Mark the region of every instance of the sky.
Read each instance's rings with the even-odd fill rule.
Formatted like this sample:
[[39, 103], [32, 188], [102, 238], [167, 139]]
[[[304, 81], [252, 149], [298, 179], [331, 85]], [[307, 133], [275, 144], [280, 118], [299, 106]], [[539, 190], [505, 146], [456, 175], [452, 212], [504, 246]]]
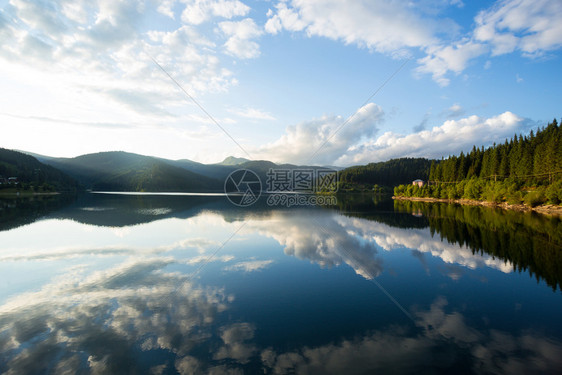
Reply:
[[346, 166], [406, 157], [439, 158], [504, 141], [517, 133], [526, 133], [562, 116], [562, 0], [470, 1], [452, 0], [400, 1], [378, 0], [130, 0], [0, 0], [0, 147], [60, 157], [72, 157], [88, 153], [119, 150], [173, 159], [189, 159], [210, 164], [231, 156], [291, 163]]

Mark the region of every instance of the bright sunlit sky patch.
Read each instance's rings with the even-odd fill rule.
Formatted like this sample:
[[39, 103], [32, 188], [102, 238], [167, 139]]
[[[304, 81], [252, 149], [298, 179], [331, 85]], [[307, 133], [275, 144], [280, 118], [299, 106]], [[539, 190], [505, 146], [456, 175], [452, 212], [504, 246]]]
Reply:
[[[175, 159], [186, 158], [203, 162], [217, 162], [230, 155], [248, 156], [190, 101], [152, 61], [151, 56], [191, 94], [253, 158], [280, 162], [350, 165], [406, 156], [439, 157], [471, 149], [473, 144], [488, 145], [560, 117], [561, 90], [562, 2], [555, 0], [484, 1], [436, 0], [421, 1], [327, 0], [165, 0], [161, 1], [75, 0], [0, 0], [0, 127], [0, 147], [30, 151], [51, 156], [71, 156], [100, 151], [120, 150]], [[367, 99], [405, 63], [404, 67], [371, 99]], [[352, 114], [350, 122], [333, 136], [335, 131]], [[310, 159], [314, 151], [325, 143], [321, 150]]]

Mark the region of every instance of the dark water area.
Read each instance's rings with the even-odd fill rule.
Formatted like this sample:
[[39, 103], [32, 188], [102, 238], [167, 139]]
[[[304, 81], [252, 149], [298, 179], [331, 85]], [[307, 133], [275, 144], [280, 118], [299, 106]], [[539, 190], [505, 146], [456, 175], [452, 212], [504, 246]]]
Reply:
[[400, 201], [369, 195], [339, 195], [337, 205], [325, 207], [292, 207], [270, 206], [262, 199], [250, 207], [237, 207], [221, 196], [85, 194], [0, 200], [0, 373], [17, 374], [99, 373], [206, 374], [286, 374], [457, 373], [461, 374], [516, 373], [562, 374], [562, 222], [557, 218], [479, 207]]

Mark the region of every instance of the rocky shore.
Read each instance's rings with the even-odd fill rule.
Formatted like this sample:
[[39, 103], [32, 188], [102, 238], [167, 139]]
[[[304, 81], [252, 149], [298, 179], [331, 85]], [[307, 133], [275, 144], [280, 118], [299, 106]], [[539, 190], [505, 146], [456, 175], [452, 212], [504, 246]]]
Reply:
[[417, 201], [424, 202], [434, 202], [453, 203], [465, 205], [470, 205], [491, 207], [495, 207], [510, 210], [514, 210], [524, 212], [528, 212], [533, 211], [542, 214], [552, 216], [558, 216], [562, 217], [562, 206], [556, 205], [540, 205], [536, 207], [531, 207], [524, 204], [510, 204], [506, 202], [498, 203], [483, 201], [464, 199], [457, 199], [453, 200], [436, 198], [414, 197], [393, 196], [392, 199], [399, 200]]

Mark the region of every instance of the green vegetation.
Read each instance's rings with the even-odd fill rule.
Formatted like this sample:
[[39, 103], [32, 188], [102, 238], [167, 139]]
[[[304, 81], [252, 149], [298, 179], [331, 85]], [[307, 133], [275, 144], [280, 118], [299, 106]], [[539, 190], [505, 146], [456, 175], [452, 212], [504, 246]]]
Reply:
[[372, 190], [375, 185], [379, 185], [379, 189], [385, 186], [390, 187], [400, 184], [408, 183], [416, 179], [421, 179], [426, 180], [428, 179], [432, 162], [424, 158], [403, 158], [399, 159], [392, 159], [385, 162], [371, 163], [364, 166], [356, 166], [347, 168], [339, 173], [339, 191], [366, 190]]
[[421, 187], [411, 185], [401, 185], [394, 188], [395, 196], [412, 197], [426, 197], [444, 199], [464, 199], [483, 200], [497, 203], [506, 202], [513, 204], [524, 203], [532, 207], [546, 203], [557, 205], [562, 202], [562, 130], [555, 118], [548, 126], [526, 136], [516, 135], [510, 140], [500, 145], [495, 145], [485, 150], [474, 147], [472, 151], [466, 155], [462, 153], [431, 164], [429, 176], [429, 184]]
[[[28, 195], [35, 193], [42, 193], [68, 191], [76, 191], [78, 187], [77, 181], [57, 169], [39, 162], [35, 157], [19, 152], [0, 148], [0, 194], [18, 193]], [[19, 183], [8, 183], [9, 177], [16, 177]]]

